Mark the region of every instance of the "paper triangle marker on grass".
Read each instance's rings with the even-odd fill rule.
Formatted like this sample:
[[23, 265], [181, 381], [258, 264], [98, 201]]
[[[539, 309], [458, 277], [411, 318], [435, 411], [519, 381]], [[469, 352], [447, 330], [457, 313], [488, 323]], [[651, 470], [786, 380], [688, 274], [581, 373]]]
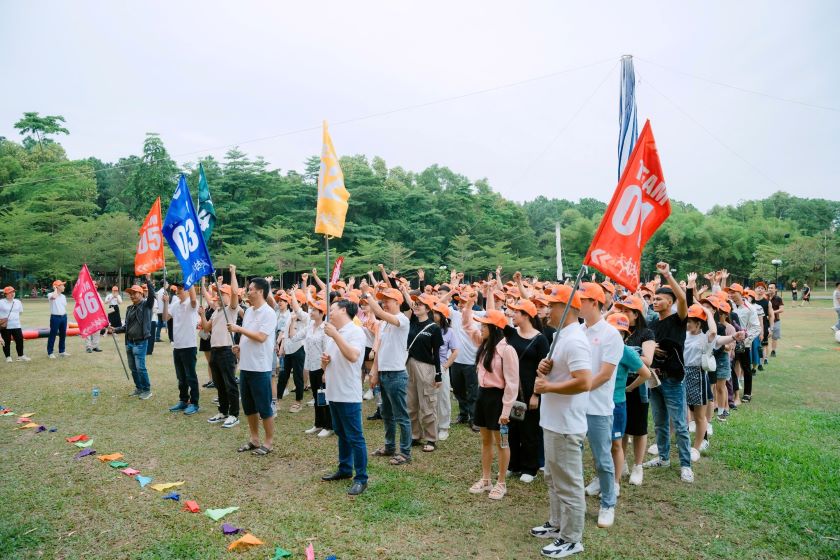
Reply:
[[34, 411], [29, 413], [22, 414], [21, 413], [20, 418], [29, 418], [35, 415]]
[[110, 467], [117, 469], [122, 469], [126, 467], [128, 467], [129, 463], [122, 461], [111, 461], [109, 464]]
[[253, 546], [257, 546], [265, 544], [265, 543], [250, 533], [247, 533], [242, 537], [232, 542], [228, 545], [228, 550], [231, 551], [232, 550], [247, 549]]
[[37, 428], [39, 426], [37, 423], [33, 422], [29, 422], [17, 428], [18, 429], [20, 430], [25, 429]]
[[175, 492], [171, 492], [163, 497], [163, 499], [167, 499], [175, 501], [180, 501], [180, 494]]
[[39, 425], [34, 432], [39, 433], [46, 431], [47, 428], [45, 426], [41, 425]]
[[74, 456], [74, 459], [80, 459], [87, 456], [92, 455], [96, 453], [96, 451], [90, 448], [86, 448], [79, 452]]
[[75, 436], [67, 438], [66, 439], [67, 442], [73, 443], [82, 441], [86, 441], [90, 439], [86, 434], [80, 434]]
[[107, 462], [116, 461], [123, 458], [123, 455], [120, 453], [111, 453], [113, 454], [108, 454], [99, 456], [98, 459], [103, 462]]
[[151, 478], [153, 477], [146, 477], [141, 475], [137, 475], [135, 478], [139, 483], [141, 487], [142, 488], [149, 484], [153, 479]]
[[183, 485], [185, 481], [178, 481], [180, 482], [168, 483], [160, 483], [151, 485], [151, 488], [157, 491], [162, 492], [171, 488], [177, 487]]
[[225, 516], [238, 510], [239, 508], [238, 506], [235, 506], [222, 509], [207, 509], [204, 513], [209, 517], [215, 521], [217, 521], [221, 519]]
[[200, 508], [196, 501], [192, 500], [188, 500], [184, 502], [184, 507], [183, 509], [192, 513], [200, 513]]
[[292, 557], [292, 553], [280, 547], [276, 547], [275, 550], [274, 556], [271, 560], [281, 560], [284, 558]]
[[76, 446], [80, 448], [85, 448], [89, 447], [93, 444], [93, 440], [89, 440], [85, 441], [79, 441], [73, 444]]
[[126, 468], [120, 471], [121, 472], [127, 476], [133, 477], [139, 474], [140, 471], [136, 469], [130, 468]]
[[241, 530], [241, 529], [234, 526], [228, 523], [223, 523], [222, 528], [222, 530], [223, 534], [227, 535], [236, 534], [242, 531]]

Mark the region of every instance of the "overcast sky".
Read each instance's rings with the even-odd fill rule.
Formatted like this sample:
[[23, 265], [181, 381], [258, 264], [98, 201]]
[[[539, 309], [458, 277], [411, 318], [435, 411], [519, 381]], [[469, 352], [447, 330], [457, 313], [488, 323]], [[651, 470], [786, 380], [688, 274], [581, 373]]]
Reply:
[[[611, 9], [605, 3], [449, 1], [401, 2], [192, 2], [77, 2], [0, 0], [0, 135], [20, 139], [12, 125], [27, 111], [64, 115], [71, 135], [59, 139], [72, 159], [93, 156], [109, 161], [140, 152], [145, 132], [159, 132], [171, 154], [182, 164], [210, 154], [220, 158], [231, 144], [282, 169], [302, 169], [304, 159], [321, 151], [319, 130], [248, 142], [314, 126], [327, 118], [338, 154], [381, 155], [389, 165], [419, 171], [436, 162], [474, 179], [487, 177], [495, 190], [519, 202], [540, 195], [576, 199], [586, 195], [608, 201], [616, 185], [619, 76], [617, 61], [622, 54], [636, 55], [639, 128], [650, 117], [671, 197], [707, 209], [716, 204], [763, 197], [781, 188], [798, 196], [840, 198], [835, 164], [840, 153], [840, 32], [840, 2], [615, 2]], [[825, 110], [747, 93], [679, 74], [674, 71], [832, 109]], [[484, 93], [343, 124], [347, 120], [489, 89]], [[572, 71], [502, 89], [497, 87], [567, 70]]]

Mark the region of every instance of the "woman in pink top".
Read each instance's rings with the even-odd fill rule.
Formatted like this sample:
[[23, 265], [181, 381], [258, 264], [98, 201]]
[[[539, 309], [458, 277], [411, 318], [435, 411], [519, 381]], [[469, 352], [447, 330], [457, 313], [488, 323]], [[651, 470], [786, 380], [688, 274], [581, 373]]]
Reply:
[[[510, 451], [506, 444], [503, 448], [500, 433], [500, 425], [508, 424], [511, 407], [518, 393], [519, 383], [519, 366], [516, 351], [505, 341], [503, 329], [508, 323], [502, 311], [488, 310], [485, 316], [474, 319], [482, 324], [480, 332], [472, 320], [471, 302], [466, 307], [463, 316], [464, 327], [479, 347], [476, 356], [479, 390], [476, 406], [474, 424], [480, 427], [482, 456], [482, 478], [469, 489], [470, 493], [477, 494], [489, 491], [489, 499], [501, 500], [506, 493], [505, 479], [510, 459]], [[498, 449], [499, 474], [495, 486], [491, 485], [491, 474], [494, 444]]]

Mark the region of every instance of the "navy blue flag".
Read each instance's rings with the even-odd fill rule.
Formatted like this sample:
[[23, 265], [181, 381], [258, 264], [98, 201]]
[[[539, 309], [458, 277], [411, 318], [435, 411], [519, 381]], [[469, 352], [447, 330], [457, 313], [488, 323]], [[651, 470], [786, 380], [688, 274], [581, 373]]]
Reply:
[[162, 230], [163, 234], [180, 263], [184, 277], [184, 289], [188, 289], [202, 277], [209, 274], [213, 274], [214, 269], [204, 240], [186, 181], [185, 176], [181, 174], [178, 185], [166, 214]]

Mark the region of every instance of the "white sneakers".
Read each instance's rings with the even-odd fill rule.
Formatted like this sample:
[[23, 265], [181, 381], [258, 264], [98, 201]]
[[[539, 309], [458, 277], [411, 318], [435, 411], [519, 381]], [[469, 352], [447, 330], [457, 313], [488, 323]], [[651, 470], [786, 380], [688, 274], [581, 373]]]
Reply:
[[714, 436], [713, 435], [713, 427], [711, 422], [708, 422], [707, 425], [707, 433], [708, 437]]
[[692, 469], [689, 467], [681, 467], [681, 473], [680, 477], [683, 482], [690, 483], [694, 483], [694, 475]]
[[322, 438], [328, 437], [334, 434], [334, 430], [332, 430], [323, 429], [319, 432], [317, 437]]
[[623, 464], [622, 472], [620, 476], [625, 477], [629, 476], [629, 472], [627, 463], [626, 460]]
[[304, 430], [304, 433], [310, 435], [314, 434], [320, 431], [320, 428], [314, 426], [306, 430]]
[[374, 397], [373, 393], [371, 389], [368, 389], [363, 395], [363, 400], [372, 400]]
[[447, 430], [440, 430], [438, 433], [438, 440], [440, 441], [444, 441], [448, 439], [449, 435], [449, 431]]
[[528, 484], [532, 483], [534, 481], [535, 477], [526, 473], [523, 473], [520, 477], [519, 481]]
[[670, 467], [670, 460], [666, 460], [664, 461], [658, 457], [646, 462], [641, 465], [645, 468], [666, 468]]
[[648, 447], [647, 453], [651, 455], [657, 455], [659, 454], [658, 449], [658, 445], [655, 443]]
[[710, 446], [710, 441], [704, 439], [700, 446], [699, 450], [701, 453], [707, 451]]
[[691, 462], [695, 462], [699, 461], [701, 456], [699, 450], [695, 449], [697, 448], [690, 448], [690, 456]]
[[690, 433], [695, 433], [696, 431], [696, 422], [692, 420], [692, 421], [689, 422], [688, 428]]
[[49, 359], [56, 359], [56, 355], [54, 354], [50, 354], [48, 355]]
[[207, 421], [212, 424], [222, 422], [227, 418], [226, 415], [225, 415], [221, 413], [217, 413], [209, 418]]
[[585, 494], [588, 496], [595, 496], [599, 495], [601, 491], [600, 482], [596, 476], [585, 488]]
[[606, 528], [610, 527], [614, 524], [615, 508], [613, 507], [601, 507], [599, 511], [597, 525], [600, 528]]
[[231, 428], [237, 426], [240, 422], [238, 418], [239, 417], [232, 416], [228, 416], [227, 418], [222, 425], [223, 428]]
[[[12, 363], [13, 361], [13, 360], [10, 355], [10, 357], [7, 357], [6, 360], [7, 363]], [[18, 360], [19, 361], [21, 361], [20, 357]]]
[[614, 486], [615, 493], [615, 497], [618, 498], [620, 497], [620, 485], [619, 483], [615, 483]]
[[638, 486], [642, 485], [644, 475], [643, 466], [641, 465], [634, 465], [630, 475], [629, 482], [630, 484]]
[[557, 538], [553, 543], [541, 549], [541, 555], [548, 558], [564, 558], [584, 551], [583, 543], [568, 543], [559, 538]]
[[66, 351], [59, 354], [60, 357], [69, 357], [72, 355]]
[[530, 531], [531, 536], [539, 538], [547, 538], [556, 539], [560, 538], [560, 532], [559, 528], [553, 527], [550, 522], [546, 522], [545, 524], [541, 526], [533, 527]]

